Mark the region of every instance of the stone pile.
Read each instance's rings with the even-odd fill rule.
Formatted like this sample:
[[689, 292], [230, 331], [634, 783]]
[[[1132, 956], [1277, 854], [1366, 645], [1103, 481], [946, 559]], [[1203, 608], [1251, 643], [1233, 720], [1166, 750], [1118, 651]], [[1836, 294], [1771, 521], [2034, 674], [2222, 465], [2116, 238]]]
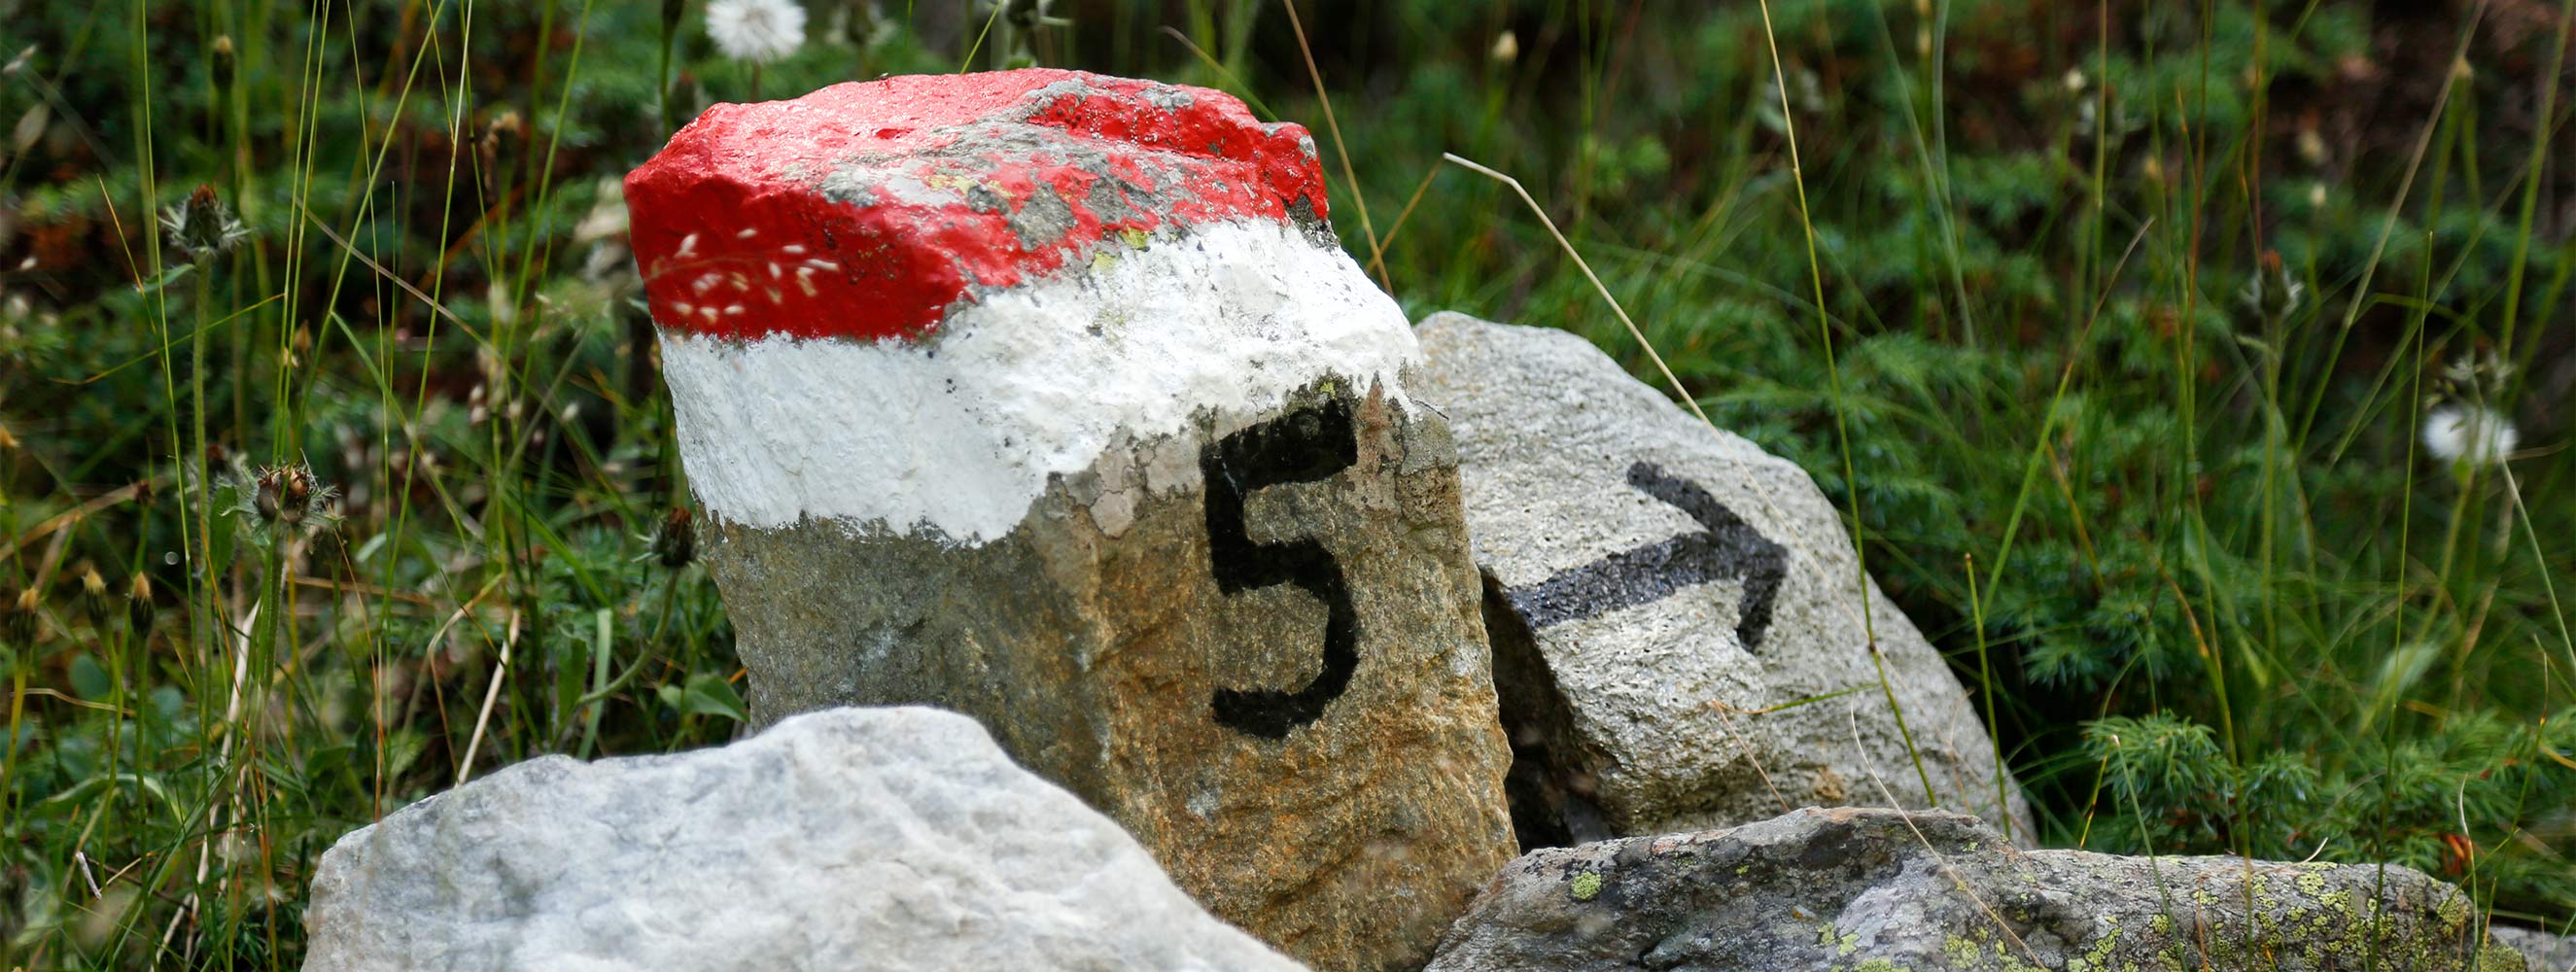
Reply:
[[706, 515], [700, 547], [737, 628], [759, 734], [719, 750], [588, 763], [539, 758], [413, 805], [346, 837], [323, 857], [312, 892], [308, 969], [901, 969], [1746, 970], [2508, 969], [2571, 962], [2559, 940], [2480, 930], [2458, 889], [2405, 869], [2031, 851], [2031, 815], [1956, 677], [1859, 568], [1841, 518], [1800, 468], [1692, 419], [1575, 336], [1440, 314], [1413, 329], [1333, 239], [1313, 139], [1211, 90], [1035, 69], [838, 85], [792, 101], [713, 108], [627, 181], [633, 249], [643, 270], [691, 487]]

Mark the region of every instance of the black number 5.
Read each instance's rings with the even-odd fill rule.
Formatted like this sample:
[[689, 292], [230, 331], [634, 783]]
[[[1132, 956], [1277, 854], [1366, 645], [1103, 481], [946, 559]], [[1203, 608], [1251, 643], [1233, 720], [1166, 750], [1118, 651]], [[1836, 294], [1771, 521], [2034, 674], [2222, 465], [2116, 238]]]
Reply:
[[1255, 543], [1245, 529], [1246, 496], [1267, 486], [1323, 480], [1356, 463], [1356, 441], [1348, 405], [1336, 398], [1318, 407], [1251, 425], [1201, 450], [1211, 570], [1221, 592], [1232, 593], [1291, 583], [1318, 598], [1327, 608], [1320, 673], [1299, 690], [1217, 688], [1210, 704], [1216, 722], [1256, 737], [1278, 739], [1321, 716], [1326, 706], [1345, 691], [1357, 667], [1358, 618], [1337, 558], [1313, 538]]

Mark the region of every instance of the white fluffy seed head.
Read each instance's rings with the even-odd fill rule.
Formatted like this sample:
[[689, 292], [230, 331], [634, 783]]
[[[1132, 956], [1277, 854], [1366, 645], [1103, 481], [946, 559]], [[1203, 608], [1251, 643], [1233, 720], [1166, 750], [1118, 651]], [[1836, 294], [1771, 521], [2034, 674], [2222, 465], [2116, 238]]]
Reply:
[[711, 0], [706, 9], [707, 30], [718, 49], [729, 58], [757, 63], [779, 60], [793, 53], [803, 43], [806, 12], [795, 0]]
[[2421, 432], [2422, 441], [2427, 450], [2442, 461], [2483, 465], [2500, 464], [2518, 446], [2518, 433], [2509, 418], [2492, 409], [2477, 405], [2447, 404], [2427, 412]]

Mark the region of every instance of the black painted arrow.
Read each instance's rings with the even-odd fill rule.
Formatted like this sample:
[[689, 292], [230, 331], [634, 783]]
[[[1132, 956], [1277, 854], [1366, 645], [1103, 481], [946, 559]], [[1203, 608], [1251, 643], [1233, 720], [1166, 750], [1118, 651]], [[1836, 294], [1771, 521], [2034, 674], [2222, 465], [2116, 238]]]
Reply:
[[1744, 595], [1736, 632], [1748, 651], [1758, 648], [1771, 621], [1775, 597], [1786, 572], [1786, 548], [1765, 537], [1695, 483], [1669, 475], [1652, 463], [1640, 461], [1628, 468], [1629, 485], [1690, 515], [1706, 529], [1615, 554], [1589, 565], [1566, 570], [1530, 586], [1506, 590], [1506, 597], [1534, 630], [1660, 600], [1685, 587], [1723, 579], [1743, 579]]

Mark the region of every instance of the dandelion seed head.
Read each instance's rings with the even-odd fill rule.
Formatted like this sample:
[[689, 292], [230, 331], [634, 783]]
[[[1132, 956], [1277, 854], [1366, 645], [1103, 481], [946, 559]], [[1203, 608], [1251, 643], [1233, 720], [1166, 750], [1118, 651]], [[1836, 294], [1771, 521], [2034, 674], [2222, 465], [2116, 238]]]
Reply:
[[806, 13], [794, 0], [711, 0], [706, 9], [707, 29], [712, 40], [725, 56], [737, 60], [760, 63], [778, 60], [791, 54], [803, 44]]
[[2500, 464], [2518, 446], [2518, 433], [2509, 418], [2492, 409], [2481, 406], [2454, 403], [2439, 406], [2426, 414], [2421, 434], [2423, 444], [2429, 452], [2442, 461], [2481, 465]]

